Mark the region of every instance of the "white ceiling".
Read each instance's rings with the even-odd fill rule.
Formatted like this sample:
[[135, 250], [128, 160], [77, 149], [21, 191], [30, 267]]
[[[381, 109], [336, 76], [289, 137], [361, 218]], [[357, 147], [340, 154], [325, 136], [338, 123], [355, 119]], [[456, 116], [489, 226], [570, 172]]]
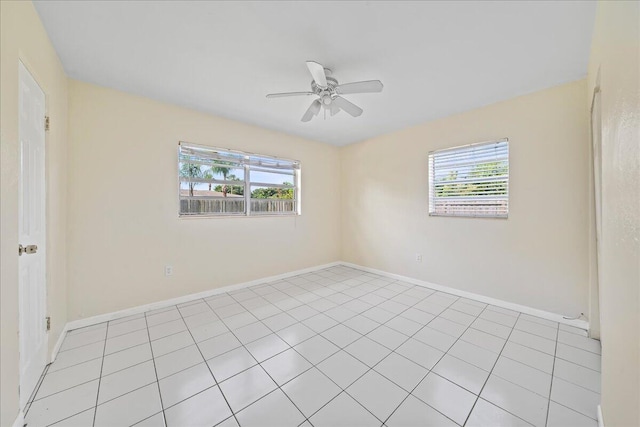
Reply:
[[[590, 1], [544, 2], [242, 2], [211, 2], [37, 1], [35, 6], [70, 77], [335, 145], [348, 144], [416, 124], [585, 77], [596, 4]], [[308, 97], [265, 99], [267, 92], [307, 91], [311, 80], [304, 62], [313, 59], [332, 69], [340, 83], [380, 78], [385, 86], [383, 93], [344, 96], [364, 109], [361, 117], [353, 118], [343, 112], [324, 121], [320, 115], [307, 124], [299, 120], [312, 100]]]

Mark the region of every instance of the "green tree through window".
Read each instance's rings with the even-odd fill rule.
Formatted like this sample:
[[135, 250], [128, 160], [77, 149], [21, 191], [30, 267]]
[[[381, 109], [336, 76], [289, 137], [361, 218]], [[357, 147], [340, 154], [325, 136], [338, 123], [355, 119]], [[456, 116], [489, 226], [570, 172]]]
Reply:
[[478, 179], [502, 176], [506, 175], [508, 171], [508, 165], [504, 162], [488, 162], [475, 165], [473, 169], [465, 176], [459, 177], [458, 171], [452, 171], [445, 177], [439, 180], [447, 183], [435, 183], [436, 194], [440, 197], [446, 197], [476, 195], [488, 194], [497, 195], [505, 195], [507, 192], [507, 185], [505, 181], [495, 182], [496, 181], [482, 182], [450, 182], [460, 179], [478, 178]]
[[[280, 188], [268, 187], [266, 188], [257, 188], [251, 192], [251, 198], [258, 199], [294, 199], [294, 192], [293, 188]], [[288, 185], [292, 186], [294, 184], [287, 182], [283, 182], [283, 185]]]
[[[191, 179], [196, 178], [203, 178], [203, 173], [199, 165], [191, 163], [182, 163], [180, 169], [180, 176], [182, 177]], [[192, 196], [194, 195], [194, 189], [198, 182], [188, 181], [189, 191], [189, 195]]]

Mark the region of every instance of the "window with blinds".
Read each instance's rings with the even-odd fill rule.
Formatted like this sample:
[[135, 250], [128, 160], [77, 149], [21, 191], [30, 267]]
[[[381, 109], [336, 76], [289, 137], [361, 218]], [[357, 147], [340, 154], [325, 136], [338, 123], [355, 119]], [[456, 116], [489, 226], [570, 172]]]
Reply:
[[480, 143], [429, 152], [429, 215], [434, 216], [450, 216], [508, 218], [509, 152], [509, 143], [506, 138], [495, 142]]
[[300, 213], [300, 162], [263, 155], [221, 149], [180, 142], [178, 154], [180, 216], [245, 216], [294, 215]]

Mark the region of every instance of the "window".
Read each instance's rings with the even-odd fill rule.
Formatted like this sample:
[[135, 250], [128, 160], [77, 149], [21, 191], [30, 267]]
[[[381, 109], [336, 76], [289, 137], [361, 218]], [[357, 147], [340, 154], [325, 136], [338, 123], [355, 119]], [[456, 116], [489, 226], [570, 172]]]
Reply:
[[180, 216], [264, 216], [291, 215], [300, 213], [300, 162], [267, 156], [201, 146], [180, 142], [178, 155]]
[[508, 214], [509, 152], [508, 139], [503, 139], [495, 142], [471, 144], [466, 146], [434, 151], [429, 153], [429, 215], [434, 216], [453, 216], [507, 218]]

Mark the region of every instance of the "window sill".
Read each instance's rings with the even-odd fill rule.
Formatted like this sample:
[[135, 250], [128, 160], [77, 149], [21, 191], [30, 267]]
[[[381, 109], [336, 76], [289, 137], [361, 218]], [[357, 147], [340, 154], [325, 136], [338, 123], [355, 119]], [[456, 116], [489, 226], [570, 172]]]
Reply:
[[288, 218], [301, 216], [301, 214], [283, 214], [251, 215], [234, 215], [179, 215], [177, 219], [184, 220], [207, 219], [219, 219], [242, 218], [279, 218], [284, 217]]
[[431, 217], [457, 218], [462, 218], [485, 219], [493, 219], [504, 220], [508, 219], [508, 215], [504, 216], [494, 216], [472, 215], [457, 215], [439, 214], [429, 213], [428, 216]]

